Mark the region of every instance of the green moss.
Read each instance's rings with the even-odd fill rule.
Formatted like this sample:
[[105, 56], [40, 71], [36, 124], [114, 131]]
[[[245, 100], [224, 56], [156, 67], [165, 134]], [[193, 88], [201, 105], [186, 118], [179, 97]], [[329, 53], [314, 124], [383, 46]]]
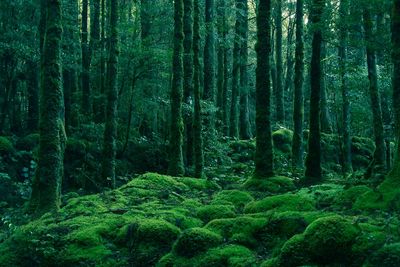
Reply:
[[213, 204], [228, 204], [226, 203], [232, 204], [237, 208], [243, 208], [245, 205], [254, 200], [254, 199], [248, 192], [237, 190], [224, 190], [219, 192], [214, 196], [214, 197], [212, 201]]
[[264, 178], [266, 179], [252, 178], [248, 179], [244, 184], [243, 187], [249, 190], [267, 192], [276, 194], [277, 193], [283, 193], [295, 190], [296, 188], [293, 182], [293, 180], [287, 177], [281, 176], [274, 176], [276, 177]]
[[326, 208], [332, 206], [335, 202], [339, 194], [340, 195], [343, 191], [343, 187], [342, 185], [332, 184], [321, 184], [319, 185], [312, 186], [305, 188], [301, 189], [297, 194], [303, 196], [308, 197], [314, 200], [315, 200], [316, 206], [319, 210], [320, 209]]
[[197, 210], [197, 215], [200, 219], [206, 223], [214, 219], [226, 218], [230, 218], [235, 217], [235, 210], [234, 206], [230, 205], [207, 205], [205, 206], [199, 207]]
[[200, 253], [204, 252], [213, 247], [215, 247], [222, 243], [222, 237], [216, 233], [215, 233], [203, 228], [194, 228], [184, 231], [180, 236], [175, 244], [174, 248], [175, 254], [186, 257], [192, 257]]
[[386, 245], [382, 247], [382, 248], [372, 255], [369, 261], [375, 266], [396, 267], [400, 266], [400, 243], [395, 243], [387, 245]]
[[275, 148], [280, 150], [285, 153], [290, 153], [291, 151], [291, 146], [293, 138], [293, 133], [291, 130], [284, 128], [283, 128], [276, 131], [272, 133], [273, 143]]
[[305, 265], [310, 263], [309, 254], [309, 249], [303, 234], [298, 234], [289, 239], [283, 246], [279, 257], [279, 266], [288, 266], [286, 267], [297, 266]]
[[275, 258], [271, 258], [261, 263], [263, 264], [259, 265], [262, 267], [275, 267], [279, 266], [280, 262], [279, 264], [279, 258], [277, 257], [273, 257]]
[[199, 262], [199, 266], [228, 266], [232, 267], [251, 266], [256, 266], [256, 259], [254, 253], [246, 247], [235, 245], [229, 245], [225, 246], [211, 249], [205, 254]]
[[11, 141], [6, 137], [0, 136], [0, 155], [9, 154], [14, 152], [14, 147]]
[[315, 206], [314, 202], [310, 198], [298, 195], [287, 193], [289, 194], [278, 195], [265, 198], [259, 201], [255, 201], [248, 204], [245, 208], [245, 213], [254, 213], [263, 212], [271, 210], [280, 211], [310, 211], [315, 210]]
[[221, 235], [230, 242], [243, 245], [250, 247], [254, 247], [258, 245], [258, 240], [259, 236], [257, 234], [264, 228], [268, 221], [264, 218], [254, 218], [246, 216], [239, 217], [228, 219], [217, 219], [210, 222], [204, 227]]
[[374, 191], [370, 190], [358, 197], [353, 207], [354, 209], [359, 210], [367, 210], [371, 211], [376, 210], [382, 210], [395, 212], [400, 211], [400, 183], [397, 177], [388, 176], [381, 185], [378, 186], [377, 190]]
[[342, 263], [347, 263], [351, 258], [351, 248], [360, 232], [360, 230], [348, 220], [340, 216], [332, 216], [318, 219], [308, 226], [304, 233], [304, 238], [309, 248], [313, 262], [320, 264], [326, 264], [335, 262]]
[[342, 192], [337, 196], [335, 200], [335, 204], [345, 208], [352, 208], [353, 205], [357, 198], [364, 194], [373, 192], [371, 191], [373, 190], [369, 187], [364, 185], [358, 185], [360, 186], [355, 186], [348, 189]]

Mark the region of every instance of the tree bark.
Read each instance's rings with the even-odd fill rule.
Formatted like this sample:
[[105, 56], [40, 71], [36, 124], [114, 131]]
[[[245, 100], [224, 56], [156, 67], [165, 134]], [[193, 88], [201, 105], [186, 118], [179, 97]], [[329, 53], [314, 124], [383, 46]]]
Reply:
[[271, 0], [261, 0], [258, 5], [257, 24], [257, 38], [256, 51], [257, 57], [256, 80], [256, 143], [255, 166], [255, 171], [254, 176], [257, 178], [266, 178], [274, 175], [274, 156], [272, 143], [271, 122], [271, 82], [270, 78], [271, 36]]

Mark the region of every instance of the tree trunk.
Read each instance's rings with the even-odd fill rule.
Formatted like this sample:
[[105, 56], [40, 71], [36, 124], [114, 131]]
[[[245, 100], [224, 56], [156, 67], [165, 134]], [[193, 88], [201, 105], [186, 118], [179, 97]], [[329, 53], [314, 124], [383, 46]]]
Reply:
[[304, 50], [303, 31], [304, 25], [303, 18], [304, 14], [303, 9], [303, 0], [297, 0], [296, 7], [296, 40], [295, 63], [294, 91], [294, 111], [293, 115], [294, 131], [292, 147], [292, 163], [293, 167], [299, 168], [303, 167], [303, 132], [304, 110], [304, 97], [303, 92], [304, 70]]
[[248, 0], [242, 0], [241, 3], [242, 15], [241, 17], [242, 21], [241, 34], [240, 34], [242, 42], [241, 41], [240, 60], [240, 135], [241, 139], [250, 139], [252, 135], [251, 132], [249, 113], [249, 96], [248, 73], [248, 11]]
[[28, 109], [27, 128], [30, 133], [38, 131], [39, 113], [39, 92], [38, 69], [38, 64], [32, 61], [27, 61], [27, 68], [28, 78], [27, 83], [28, 105]]
[[283, 36], [282, 31], [282, 0], [277, 0], [277, 4], [275, 12], [276, 12], [275, 17], [276, 33], [275, 46], [276, 58], [276, 90], [275, 94], [276, 104], [276, 122], [280, 124], [284, 123], [284, 104], [283, 81], [283, 70], [282, 47], [282, 40]]
[[81, 75], [82, 91], [82, 110], [86, 116], [91, 115], [91, 106], [90, 77], [90, 57], [88, 41], [88, 0], [82, 0], [82, 22], [81, 35], [82, 57], [82, 71]]
[[392, 171], [390, 172], [389, 177], [399, 180], [400, 174], [400, 0], [393, 0], [392, 19], [392, 59], [394, 68], [393, 69], [393, 77], [392, 81], [393, 95], [393, 107], [395, 115], [396, 134], [397, 142], [397, 146], [396, 151], [395, 160]]
[[352, 173], [353, 171], [352, 165], [351, 144], [351, 115], [350, 108], [349, 89], [347, 83], [346, 75], [347, 69], [346, 65], [347, 59], [347, 52], [348, 32], [347, 28], [348, 8], [349, 3], [348, 0], [341, 0], [339, 14], [340, 12], [340, 33], [339, 56], [339, 71], [341, 83], [342, 103], [342, 117], [343, 123], [342, 127], [343, 131], [343, 139], [342, 143], [343, 151], [343, 169], [344, 173]]
[[373, 47], [373, 23], [368, 9], [365, 9], [363, 14], [367, 56], [368, 76], [370, 84], [369, 87], [370, 96], [372, 112], [373, 116], [373, 123], [375, 140], [375, 144], [376, 148], [374, 154], [374, 166], [385, 169], [386, 161], [386, 155], [384, 139], [384, 134], [380, 96], [378, 85], [377, 69], [376, 62], [376, 53]]
[[199, 178], [203, 176], [203, 167], [204, 163], [203, 152], [202, 126], [201, 113], [201, 108], [200, 73], [200, 20], [200, 13], [199, 0], [194, 0], [194, 10], [193, 41], [194, 63], [194, 74], [193, 78], [194, 90], [194, 106], [193, 129], [193, 137], [194, 161], [195, 169], [194, 176]]
[[183, 46], [184, 38], [183, 29], [184, 31], [183, 22], [183, 13], [184, 11], [183, 0], [176, 0], [174, 6], [174, 40], [173, 63], [173, 73], [171, 93], [171, 112], [169, 160], [168, 173], [173, 176], [184, 176], [184, 167], [182, 146], [183, 144], [183, 128], [182, 109], [183, 87]]
[[45, 32], [41, 54], [42, 65], [41, 70], [40, 113], [40, 121], [39, 130], [40, 134], [39, 157], [39, 162], [37, 172], [37, 177], [32, 189], [31, 204], [36, 205], [36, 214], [39, 215], [52, 211], [58, 210], [60, 205], [60, 197], [61, 177], [63, 166], [63, 157], [62, 144], [65, 140], [62, 117], [63, 115], [63, 94], [61, 80], [61, 61], [62, 13], [61, 0], [46, 0], [42, 3], [41, 10], [42, 14], [47, 14], [44, 24]]
[[322, 43], [321, 54], [321, 75], [322, 73], [321, 82], [321, 102], [320, 106], [321, 110], [320, 116], [321, 132], [325, 133], [330, 134], [333, 132], [329, 110], [327, 98], [327, 90], [325, 72], [325, 64], [324, 60], [326, 57], [326, 44]]
[[236, 0], [236, 14], [235, 33], [233, 53], [232, 81], [232, 91], [230, 117], [230, 138], [239, 138], [239, 93], [240, 71], [240, 57], [241, 41], [241, 37], [240, 33], [241, 33], [242, 22], [241, 15], [242, 11], [241, 4], [242, 0]]
[[193, 142], [192, 125], [193, 119], [192, 108], [193, 86], [193, 0], [184, 0], [184, 16], [183, 20], [184, 38], [184, 79], [183, 84], [185, 107], [184, 111], [185, 127], [185, 152], [186, 166], [192, 166], [193, 160]]
[[107, 94], [107, 98], [106, 119], [104, 135], [103, 155], [102, 174], [102, 179], [101, 184], [108, 187], [113, 188], [115, 187], [116, 177], [115, 173], [116, 159], [116, 149], [117, 127], [117, 113], [118, 91], [117, 83], [118, 73], [118, 56], [119, 52], [118, 35], [118, 0], [110, 0], [110, 29], [109, 58], [107, 68], [107, 79], [108, 83]]
[[321, 160], [321, 145], [320, 118], [321, 86], [322, 72], [321, 59], [322, 37], [322, 30], [321, 19], [324, 7], [324, 0], [313, 0], [311, 17], [311, 21], [314, 30], [313, 35], [312, 47], [311, 70], [311, 76], [310, 114], [310, 130], [308, 142], [308, 153], [305, 164], [306, 168], [305, 175], [307, 179], [307, 183], [312, 183], [320, 181], [322, 177]]
[[270, 79], [271, 35], [271, 25], [270, 21], [271, 17], [271, 0], [261, 0], [258, 5], [257, 24], [257, 38], [256, 51], [257, 57], [256, 80], [256, 143], [255, 166], [255, 171], [254, 176], [257, 178], [266, 178], [274, 175], [274, 156], [272, 143], [271, 122], [271, 83]]

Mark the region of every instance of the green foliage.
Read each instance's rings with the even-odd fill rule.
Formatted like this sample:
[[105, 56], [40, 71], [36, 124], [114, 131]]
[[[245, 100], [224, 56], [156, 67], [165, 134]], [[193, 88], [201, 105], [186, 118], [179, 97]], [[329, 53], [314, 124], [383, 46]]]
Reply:
[[0, 136], [0, 155], [9, 155], [13, 153], [14, 151], [14, 147], [11, 141], [6, 137]]
[[16, 147], [19, 150], [31, 151], [39, 145], [39, 134], [35, 133], [31, 134], [30, 134], [17, 140]]
[[174, 252], [178, 255], [190, 258], [200, 253], [204, 252], [213, 247], [215, 247], [222, 243], [222, 237], [215, 233], [203, 228], [193, 228], [187, 230], [179, 237], [174, 246]]
[[212, 202], [214, 204], [231, 204], [235, 206], [235, 208], [240, 209], [244, 207], [245, 205], [254, 200], [254, 199], [248, 192], [237, 190], [223, 190], [214, 195]]
[[370, 262], [376, 266], [380, 266], [395, 267], [400, 265], [400, 243], [396, 243], [392, 244], [386, 245], [379, 250], [371, 256]]
[[245, 208], [245, 213], [251, 213], [264, 212], [272, 210], [279, 211], [311, 211], [315, 210], [315, 203], [311, 198], [299, 195], [292, 194], [288, 193], [289, 194], [278, 195], [265, 198], [259, 201], [255, 201], [248, 204]]

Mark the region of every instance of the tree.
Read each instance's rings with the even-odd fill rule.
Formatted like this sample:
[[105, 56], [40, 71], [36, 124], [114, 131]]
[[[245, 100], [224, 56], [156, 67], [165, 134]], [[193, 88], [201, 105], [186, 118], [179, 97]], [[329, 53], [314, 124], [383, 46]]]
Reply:
[[240, 51], [240, 121], [240, 137], [243, 139], [250, 139], [252, 135], [251, 132], [249, 112], [249, 101], [248, 66], [248, 4], [248, 0], [242, 0], [241, 9], [242, 7], [242, 17], [241, 15], [242, 23], [241, 27], [240, 36], [242, 41]]
[[194, 75], [193, 79], [194, 89], [194, 105], [193, 128], [193, 138], [194, 160], [195, 171], [194, 174], [195, 177], [203, 177], [203, 167], [204, 163], [203, 152], [202, 125], [201, 113], [201, 109], [200, 74], [200, 21], [200, 11], [199, 0], [194, 0], [194, 14], [193, 37], [194, 66]]
[[375, 167], [379, 169], [384, 170], [386, 165], [386, 151], [384, 139], [384, 133], [382, 117], [382, 113], [380, 95], [378, 85], [378, 81], [376, 61], [376, 54], [373, 42], [373, 23], [369, 9], [366, 7], [363, 14], [364, 25], [366, 45], [367, 61], [369, 84], [369, 91], [372, 111], [373, 117], [373, 123], [375, 143], [375, 147], [374, 157], [371, 166], [374, 170]]
[[118, 90], [117, 85], [119, 44], [118, 43], [118, 0], [110, 0], [110, 24], [109, 57], [107, 67], [107, 78], [108, 82], [107, 95], [106, 121], [105, 126], [103, 151], [102, 174], [102, 179], [101, 184], [112, 188], [115, 187], [116, 144], [117, 132], [117, 112]]
[[392, 31], [392, 50], [393, 72], [392, 80], [393, 96], [393, 105], [395, 116], [396, 134], [397, 142], [397, 146], [395, 162], [389, 176], [395, 179], [399, 179], [400, 169], [400, 0], [393, 0], [392, 17], [392, 23], [391, 27]]
[[61, 80], [61, 53], [62, 23], [62, 19], [61, 15], [62, 11], [61, 0], [42, 0], [41, 5], [41, 26], [44, 30], [43, 34], [41, 50], [41, 68], [40, 101], [40, 112], [39, 131], [40, 135], [39, 146], [39, 162], [35, 181], [32, 189], [31, 202], [31, 209], [35, 211], [39, 215], [52, 211], [58, 211], [60, 204], [60, 191], [62, 177], [63, 159], [62, 143], [64, 142], [65, 134], [63, 124], [63, 94]]
[[292, 147], [292, 166], [300, 168], [303, 166], [303, 151], [302, 147], [303, 139], [303, 131], [304, 109], [303, 80], [304, 82], [304, 52], [303, 29], [304, 25], [303, 18], [304, 15], [303, 10], [303, 0], [297, 0], [296, 5], [296, 40], [295, 63], [294, 92], [294, 108], [293, 117], [294, 129]]
[[282, 40], [283, 36], [282, 31], [282, 0], [277, 0], [276, 3], [277, 4], [275, 12], [276, 12], [275, 16], [276, 36], [275, 40], [276, 66], [276, 89], [275, 93], [276, 109], [276, 119], [277, 123], [284, 123], [284, 103], [283, 80], [282, 78], [283, 74], [283, 70], [282, 47]]
[[[216, 60], [215, 41], [215, 27], [214, 23], [215, 15], [215, 0], [205, 0], [205, 15], [206, 33], [204, 49], [204, 80], [203, 99], [207, 101], [212, 105], [214, 104], [215, 100], [215, 64]], [[211, 112], [207, 121], [207, 126], [209, 130], [213, 131], [214, 127], [214, 120]]]
[[256, 143], [255, 166], [255, 172], [254, 174], [256, 178], [263, 178], [273, 176], [274, 172], [274, 166], [273, 162], [274, 158], [272, 142], [271, 123], [271, 88], [270, 73], [271, 41], [271, 0], [261, 0], [258, 5], [257, 24], [257, 38], [256, 51], [257, 57], [256, 80]]
[[185, 129], [185, 147], [186, 165], [191, 167], [193, 159], [193, 143], [192, 124], [193, 120], [192, 115], [193, 82], [193, 15], [193, 0], [184, 0], [184, 18], [183, 22], [184, 36], [184, 71], [183, 86], [185, 107], [184, 111]]
[[90, 102], [91, 104], [90, 80], [90, 59], [88, 39], [88, 16], [89, 0], [82, 0], [82, 20], [81, 36], [82, 56], [82, 71], [81, 75], [82, 91], [82, 111], [87, 115], [91, 114]]
[[233, 53], [232, 81], [232, 90], [230, 118], [230, 137], [235, 138], [239, 138], [239, 93], [240, 71], [240, 62], [241, 38], [241, 30], [243, 21], [242, 18], [242, 7], [243, 1], [239, 0], [236, 0], [236, 14], [235, 33]]
[[318, 181], [322, 178], [321, 159], [321, 144], [320, 119], [321, 83], [322, 75], [321, 60], [322, 38], [321, 20], [325, 2], [322, 0], [313, 0], [312, 10], [310, 15], [313, 29], [312, 52], [310, 76], [311, 78], [310, 115], [310, 131], [308, 141], [308, 152], [305, 164], [306, 168], [305, 175], [308, 180], [307, 182], [312, 183]]
[[171, 93], [171, 119], [169, 157], [168, 174], [175, 176], [180, 176], [184, 175], [184, 167], [182, 147], [183, 141], [183, 128], [182, 109], [183, 87], [183, 44], [184, 40], [183, 15], [184, 8], [182, 0], [176, 0], [174, 6], [174, 40], [173, 63], [173, 73]]
[[339, 71], [341, 83], [342, 103], [342, 116], [343, 124], [342, 128], [343, 132], [343, 139], [342, 143], [343, 153], [343, 169], [344, 173], [353, 173], [352, 165], [351, 144], [351, 118], [350, 107], [349, 90], [346, 76], [347, 68], [346, 64], [347, 60], [347, 54], [348, 32], [347, 28], [348, 6], [349, 5], [348, 0], [341, 0], [340, 3], [339, 13], [340, 17], [340, 25], [339, 32], [340, 36], [339, 49], [338, 53], [339, 55]]

